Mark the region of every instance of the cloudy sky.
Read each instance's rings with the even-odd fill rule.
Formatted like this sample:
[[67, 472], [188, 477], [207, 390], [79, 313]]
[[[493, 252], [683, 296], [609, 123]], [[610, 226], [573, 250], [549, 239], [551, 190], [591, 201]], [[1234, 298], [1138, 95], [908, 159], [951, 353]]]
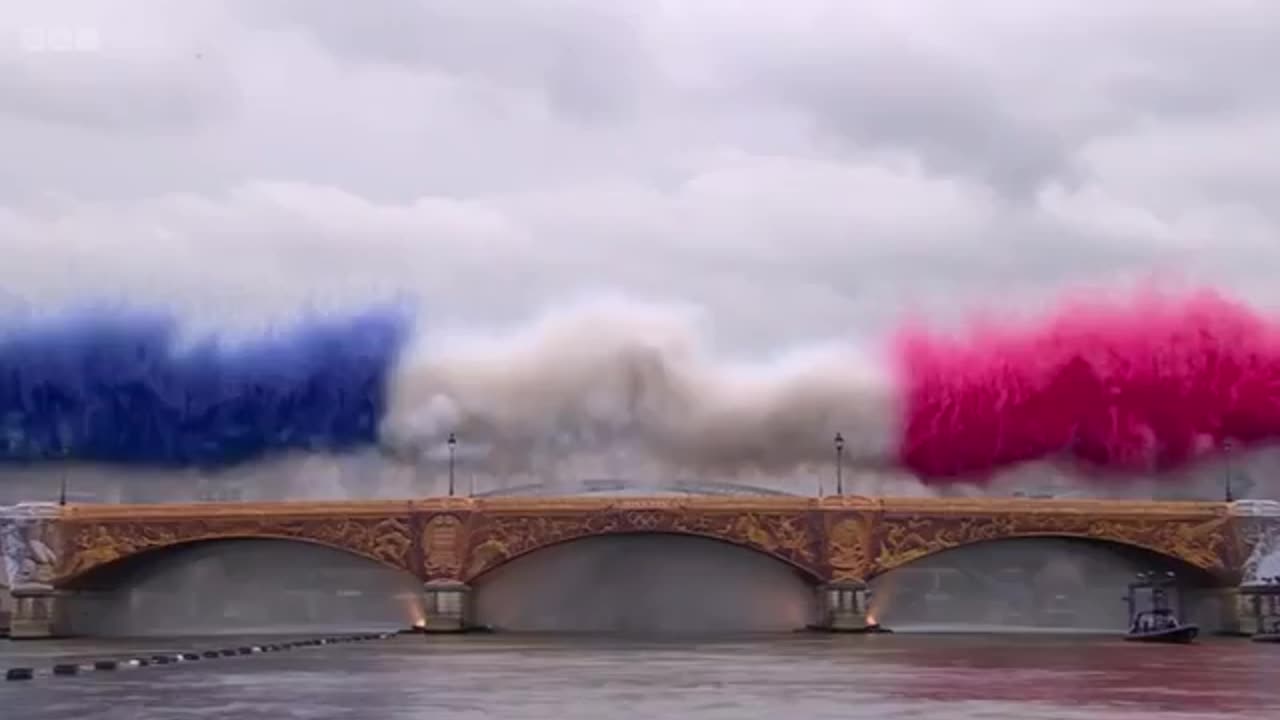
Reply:
[[1269, 77], [1279, 60], [1280, 6], [1268, 0], [936, 0], [375, 0], [8, 1], [0, 13], [0, 281], [6, 304], [50, 305], [91, 295], [162, 301], [203, 314], [291, 313], [306, 303], [349, 304], [409, 291], [445, 326], [517, 325], [539, 307], [602, 290], [704, 308], [725, 348], [761, 348], [828, 336], [874, 334], [910, 310], [943, 316], [960, 307], [1046, 297], [1063, 288], [1171, 276], [1219, 284], [1263, 304], [1280, 300], [1272, 274], [1280, 262], [1274, 194], [1280, 177], [1280, 97]]

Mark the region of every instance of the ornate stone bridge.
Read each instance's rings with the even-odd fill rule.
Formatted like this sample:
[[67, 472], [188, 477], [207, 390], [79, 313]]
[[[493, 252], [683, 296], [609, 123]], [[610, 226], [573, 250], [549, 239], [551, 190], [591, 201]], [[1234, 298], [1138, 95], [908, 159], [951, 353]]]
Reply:
[[315, 543], [347, 551], [422, 579], [433, 621], [448, 625], [464, 622], [461, 595], [472, 581], [508, 561], [549, 546], [588, 536], [645, 533], [683, 534], [714, 539], [763, 553], [790, 565], [830, 593], [831, 611], [846, 609], [862, 618], [859, 588], [879, 574], [942, 551], [976, 543], [1031, 537], [1066, 537], [1133, 547], [1173, 561], [1208, 584], [1230, 588], [1257, 575], [1264, 564], [1275, 564], [1280, 550], [1280, 504], [1263, 502], [1214, 503], [1044, 499], [905, 499], [758, 497], [571, 497], [563, 498], [437, 498], [401, 501], [155, 505], [23, 505], [0, 511], [0, 544], [14, 601], [13, 633], [36, 635], [49, 632], [59, 591], [72, 591], [99, 573], [137, 556], [187, 544], [221, 539], [270, 538]]

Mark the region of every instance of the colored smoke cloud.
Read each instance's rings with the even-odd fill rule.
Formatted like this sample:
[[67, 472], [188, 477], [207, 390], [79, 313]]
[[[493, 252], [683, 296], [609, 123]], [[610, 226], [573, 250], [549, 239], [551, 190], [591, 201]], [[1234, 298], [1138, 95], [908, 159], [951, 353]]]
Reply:
[[[351, 487], [377, 482], [378, 464], [399, 461], [438, 473], [450, 432], [460, 437], [459, 459], [490, 488], [514, 484], [612, 478], [642, 483], [689, 479], [742, 482], [812, 492], [819, 477], [830, 486], [836, 431], [846, 437], [846, 483], [857, 492], [979, 492], [982, 485], [1011, 489], [1065, 475], [1103, 480], [1118, 489], [1139, 482], [1184, 483], [1198, 461], [1233, 441], [1245, 450], [1269, 445], [1280, 433], [1280, 325], [1214, 292], [1184, 296], [1140, 295], [1123, 302], [1072, 302], [1045, 318], [974, 326], [966, 335], [946, 335], [910, 326], [889, 343], [868, 348], [847, 341], [814, 345], [752, 361], [730, 360], [715, 347], [707, 318], [691, 308], [604, 298], [552, 308], [531, 323], [502, 333], [449, 333], [413, 326], [407, 313], [385, 310], [303, 322], [286, 331], [234, 342], [209, 338], [186, 343], [174, 318], [99, 310], [9, 326], [0, 336], [0, 462], [15, 464], [57, 459], [128, 466], [225, 468], [275, 455], [357, 452], [365, 461]], [[1257, 453], [1252, 463], [1274, 464]]]
[[467, 464], [501, 476], [516, 474], [579, 479], [594, 477], [663, 480], [682, 474], [719, 481], [752, 473], [785, 478], [809, 464], [829, 468], [833, 460], [832, 439], [838, 430], [848, 438], [847, 457], [850, 464], [881, 465], [892, 459], [897, 429], [893, 393], [881, 363], [849, 343], [816, 346], [757, 362], [732, 362], [716, 351], [704, 317], [687, 307], [639, 303], [607, 296], [552, 309], [527, 326], [502, 334], [427, 337], [395, 376], [390, 412], [384, 426], [384, 442], [402, 456], [440, 448], [449, 431], [481, 446]]
[[1178, 469], [1231, 443], [1244, 447], [1265, 445], [1280, 437], [1280, 325], [1214, 292], [1178, 297], [1144, 293], [1125, 303], [1071, 302], [1043, 321], [975, 327], [967, 338], [943, 337], [916, 328], [902, 333], [896, 348], [901, 369], [904, 415], [901, 457], [903, 465], [934, 482], [982, 474], [1031, 459], [1056, 458], [1095, 472], [1142, 473]]
[[0, 462], [30, 462], [54, 459], [161, 466], [225, 466], [286, 450], [337, 450], [376, 443], [378, 420], [384, 412], [387, 381], [410, 326], [401, 312], [380, 310], [340, 319], [316, 319], [286, 331], [236, 343], [209, 338], [193, 343], [184, 342], [175, 319], [155, 314], [95, 310], [9, 326], [0, 336]]

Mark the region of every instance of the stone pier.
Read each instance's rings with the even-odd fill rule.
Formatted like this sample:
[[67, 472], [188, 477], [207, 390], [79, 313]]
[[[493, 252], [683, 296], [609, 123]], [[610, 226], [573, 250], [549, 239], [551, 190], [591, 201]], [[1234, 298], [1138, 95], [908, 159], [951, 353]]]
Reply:
[[1216, 587], [1204, 588], [1178, 586], [1175, 595], [1178, 601], [1177, 611], [1183, 621], [1200, 625], [1202, 632], [1219, 635], [1234, 636], [1248, 634], [1243, 624], [1241, 588], [1235, 587]]
[[427, 633], [454, 633], [466, 631], [471, 624], [470, 597], [471, 588], [463, 583], [450, 580], [437, 580], [424, 583], [424, 609], [425, 613], [422, 628]]
[[1242, 566], [1240, 585], [1236, 592], [1236, 620], [1238, 633], [1250, 635], [1270, 631], [1280, 626], [1280, 503], [1263, 501], [1237, 502], [1233, 510], [1242, 517], [1241, 535], [1250, 551]]
[[1263, 633], [1275, 633], [1280, 626], [1280, 578], [1276, 578], [1272, 581], [1242, 587], [1239, 596], [1239, 634], [1251, 635]]
[[48, 585], [29, 585], [12, 588], [13, 609], [10, 616], [10, 637], [15, 640], [30, 639], [44, 639], [62, 636], [66, 634], [60, 623], [61, 604], [59, 600], [59, 593]]
[[816, 629], [833, 632], [862, 632], [875, 623], [870, 618], [870, 590], [865, 583], [858, 581], [847, 581], [828, 584], [818, 587], [819, 619]]

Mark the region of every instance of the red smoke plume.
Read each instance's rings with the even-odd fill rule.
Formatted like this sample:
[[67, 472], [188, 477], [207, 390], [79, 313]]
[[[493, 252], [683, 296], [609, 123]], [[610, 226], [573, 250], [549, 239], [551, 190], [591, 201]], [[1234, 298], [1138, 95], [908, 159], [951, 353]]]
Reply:
[[1241, 448], [1280, 439], [1280, 324], [1216, 293], [1206, 292], [1174, 300], [1147, 294], [1121, 305], [1072, 304], [1040, 323], [975, 330], [965, 341], [916, 330], [903, 332], [897, 346], [905, 413], [900, 453], [903, 464], [934, 482], [982, 474], [1019, 462], [1041, 458], [1073, 460], [1103, 471], [1149, 472], [1177, 468], [1233, 442]]

